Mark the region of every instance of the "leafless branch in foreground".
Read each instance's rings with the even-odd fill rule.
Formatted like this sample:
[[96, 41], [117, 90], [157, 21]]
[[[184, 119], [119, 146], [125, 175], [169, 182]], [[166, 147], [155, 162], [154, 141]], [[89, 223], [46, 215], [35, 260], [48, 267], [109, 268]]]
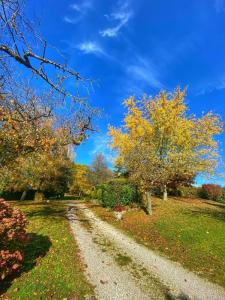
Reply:
[[[0, 63], [4, 62], [5, 65], [7, 61], [13, 60], [31, 71], [39, 78], [45, 81], [49, 86], [57, 91], [64, 97], [68, 96], [73, 97], [78, 100], [78, 97], [72, 94], [64, 87], [63, 83], [69, 78], [79, 81], [85, 82], [90, 81], [86, 78], [83, 78], [78, 71], [71, 69], [66, 63], [60, 63], [47, 57], [48, 49], [48, 43], [38, 35], [34, 28], [34, 25], [26, 17], [24, 11], [24, 0], [0, 0], [0, 29], [1, 33], [0, 38]], [[50, 74], [54, 69], [54, 78]], [[57, 49], [54, 53], [58, 54]], [[4, 74], [0, 75], [4, 77]]]

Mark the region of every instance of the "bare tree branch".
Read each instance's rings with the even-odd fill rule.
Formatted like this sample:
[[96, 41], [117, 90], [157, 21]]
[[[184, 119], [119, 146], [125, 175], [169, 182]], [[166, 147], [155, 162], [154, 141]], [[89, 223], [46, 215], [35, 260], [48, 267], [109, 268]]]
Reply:
[[[46, 41], [38, 36], [30, 21], [27, 20], [22, 9], [24, 5], [23, 0], [0, 0], [0, 30], [5, 33], [0, 36], [0, 54], [3, 53], [8, 55], [8, 59], [11, 59], [30, 70], [37, 76], [43, 80], [64, 97], [69, 96], [77, 100], [78, 100], [78, 97], [68, 91], [63, 85], [64, 81], [70, 77], [78, 81], [85, 81], [89, 82], [88, 78], [83, 78], [80, 73], [68, 67], [66, 63], [60, 63], [47, 57], [46, 57], [48, 45]], [[44, 65], [52, 66], [56, 70], [54, 78], [51, 76], [49, 71], [45, 71]], [[37, 40], [37, 46], [34, 46], [33, 40]], [[1, 56], [0, 61], [1, 63]]]

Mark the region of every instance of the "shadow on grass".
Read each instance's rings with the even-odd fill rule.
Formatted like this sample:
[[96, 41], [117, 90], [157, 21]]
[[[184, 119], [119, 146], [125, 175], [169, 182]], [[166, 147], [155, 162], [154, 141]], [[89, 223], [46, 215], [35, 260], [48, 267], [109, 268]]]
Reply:
[[5, 293], [12, 284], [13, 280], [14, 280], [22, 275], [22, 274], [27, 272], [34, 268], [37, 264], [39, 260], [45, 256], [49, 250], [52, 244], [48, 236], [45, 236], [33, 233], [31, 233], [27, 236], [29, 236], [29, 240], [23, 244], [20, 248], [24, 255], [24, 262], [22, 267], [19, 272], [13, 275], [7, 277], [1, 282], [0, 287], [0, 295]]
[[32, 211], [26, 212], [25, 213], [28, 218], [39, 217], [46, 217], [50, 218], [59, 219], [63, 217], [66, 218], [65, 209], [65, 208], [59, 206], [58, 208], [57, 205], [56, 205], [52, 207], [48, 205], [44, 206], [43, 204], [43, 206], [32, 209]]
[[[49, 205], [38, 207], [31, 210], [33, 211], [25, 212], [25, 213], [28, 218], [43, 217], [43, 218], [45, 217], [53, 219], [56, 221], [58, 220], [60, 223], [61, 218], [68, 219], [67, 211], [70, 212], [71, 210], [75, 210], [77, 209], [75, 205], [74, 207], [73, 204], [69, 204], [71, 205], [68, 205], [68, 209], [65, 209], [65, 207], [55, 205], [51, 206]], [[79, 208], [79, 210], [84, 210], [89, 208]]]
[[214, 201], [216, 202], [214, 202], [210, 201], [210, 202], [206, 200], [202, 202], [208, 205], [216, 207], [222, 209], [224, 209], [224, 213], [225, 211], [225, 203], [219, 202]]
[[216, 219], [220, 221], [224, 221], [225, 223], [225, 209], [219, 210], [207, 208], [199, 208], [197, 209], [193, 209], [186, 211], [185, 210], [185, 214], [193, 216], [205, 216], [210, 217]]

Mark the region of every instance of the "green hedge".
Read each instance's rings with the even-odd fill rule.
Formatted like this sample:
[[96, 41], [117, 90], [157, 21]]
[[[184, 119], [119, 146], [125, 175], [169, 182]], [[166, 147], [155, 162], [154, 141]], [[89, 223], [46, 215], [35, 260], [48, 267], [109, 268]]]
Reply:
[[92, 191], [91, 196], [93, 199], [97, 199], [102, 206], [111, 208], [112, 210], [115, 206], [120, 205], [129, 205], [134, 202], [138, 202], [139, 200], [139, 195], [137, 191], [137, 188], [126, 179], [122, 179], [120, 178], [118, 179], [114, 179], [109, 182], [106, 184], [99, 185], [95, 187], [96, 188]]
[[[102, 206], [106, 207], [113, 208], [118, 205], [130, 205], [131, 203], [140, 202], [141, 198], [139, 193], [137, 192], [137, 188], [125, 178], [116, 178], [105, 184], [98, 185], [91, 191], [90, 196], [93, 199], [97, 200]], [[186, 186], [181, 186], [175, 189], [168, 187], [168, 195], [171, 196], [181, 197], [188, 198], [197, 198], [210, 199], [222, 202], [225, 202], [225, 188], [220, 187], [222, 194], [217, 197], [211, 197], [216, 193], [213, 188], [214, 193], [206, 194], [206, 190], [204, 187]], [[158, 196], [162, 194], [160, 187], [151, 187], [151, 191], [153, 195]], [[215, 185], [210, 184], [206, 186], [214, 187]]]

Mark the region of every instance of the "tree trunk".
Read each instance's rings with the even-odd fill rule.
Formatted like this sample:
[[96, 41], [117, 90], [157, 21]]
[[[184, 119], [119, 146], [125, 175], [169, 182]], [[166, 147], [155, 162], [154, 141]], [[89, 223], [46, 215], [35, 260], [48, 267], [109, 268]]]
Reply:
[[41, 191], [37, 191], [35, 192], [34, 201], [36, 202], [40, 202], [44, 201], [44, 193], [40, 192]]
[[147, 191], [149, 192], [146, 192], [147, 207], [146, 210], [147, 208], [147, 213], [150, 215], [152, 215], [152, 203], [151, 192]]
[[27, 192], [29, 191], [25, 190], [24, 190], [21, 196], [20, 201], [26, 200], [25, 199], [27, 195]]
[[167, 186], [165, 185], [164, 184], [163, 193], [163, 200], [166, 201], [168, 200], [167, 190]]

